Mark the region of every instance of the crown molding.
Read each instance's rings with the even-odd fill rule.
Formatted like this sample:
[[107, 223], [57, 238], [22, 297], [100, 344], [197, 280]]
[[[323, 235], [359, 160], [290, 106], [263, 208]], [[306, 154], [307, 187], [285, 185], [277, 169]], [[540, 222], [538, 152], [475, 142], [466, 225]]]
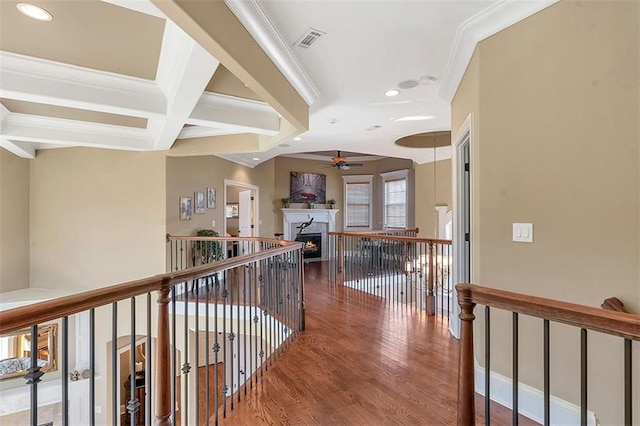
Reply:
[[300, 95], [309, 107], [320, 97], [320, 93], [291, 51], [256, 0], [223, 0], [229, 8], [285, 77], [292, 85]]
[[245, 166], [249, 168], [254, 168], [257, 164], [253, 161], [246, 159], [239, 155], [233, 154], [212, 154], [218, 157], [226, 160], [232, 162]]
[[490, 7], [467, 20], [458, 28], [451, 53], [447, 63], [441, 85], [439, 96], [451, 104], [478, 43], [483, 40], [538, 12], [554, 4], [560, 0], [537, 0], [533, 1], [505, 0]]

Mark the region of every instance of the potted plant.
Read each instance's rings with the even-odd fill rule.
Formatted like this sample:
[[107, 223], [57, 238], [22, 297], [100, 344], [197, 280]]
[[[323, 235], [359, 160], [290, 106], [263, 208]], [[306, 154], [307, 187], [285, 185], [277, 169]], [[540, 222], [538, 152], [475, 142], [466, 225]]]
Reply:
[[331, 199], [327, 201], [328, 205], [329, 203], [330, 209], [334, 209], [336, 202], [336, 200], [335, 199]]
[[282, 198], [282, 202], [283, 202], [285, 208], [289, 208], [290, 206], [290, 198]]
[[[200, 264], [204, 264], [221, 260], [223, 257], [222, 241], [194, 241], [193, 252], [194, 267], [199, 260]], [[218, 237], [219, 235], [215, 230], [209, 229], [202, 229], [197, 231], [197, 236], [206, 237]]]

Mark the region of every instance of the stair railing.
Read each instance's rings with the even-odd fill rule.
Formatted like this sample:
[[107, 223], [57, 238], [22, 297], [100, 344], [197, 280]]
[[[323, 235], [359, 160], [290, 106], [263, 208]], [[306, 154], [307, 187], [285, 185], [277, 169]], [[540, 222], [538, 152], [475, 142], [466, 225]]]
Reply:
[[389, 302], [423, 310], [429, 315], [437, 314], [448, 318], [452, 309], [453, 300], [452, 285], [453, 262], [451, 240], [445, 240], [417, 238], [412, 236], [400, 236], [392, 234], [415, 235], [417, 230], [387, 230], [368, 232], [330, 232], [329, 251], [330, 255], [329, 278], [332, 282], [377, 296]]
[[[62, 424], [116, 424], [128, 417], [131, 424], [175, 424], [178, 415], [182, 424], [216, 424], [256, 385], [261, 374], [268, 369], [304, 326], [302, 244], [278, 240], [242, 238], [238, 243], [257, 248], [247, 254], [201, 265], [0, 312], [0, 336], [26, 328], [30, 331], [30, 366], [25, 376], [28, 392], [24, 387], [11, 389], [12, 395], [29, 394], [28, 423], [35, 426], [41, 424], [39, 407], [54, 400], [61, 402]], [[39, 326], [53, 322], [59, 325], [60, 333], [58, 364], [62, 375], [43, 373], [37, 343]], [[89, 362], [83, 374], [69, 373], [75, 354], [85, 339]], [[124, 393], [118, 372], [125, 368], [130, 373], [125, 411], [121, 413], [121, 401]], [[77, 337], [82, 331], [81, 316], [87, 320], [87, 336]], [[126, 362], [121, 348], [130, 345]], [[170, 237], [174, 240], [196, 241], [188, 237]], [[206, 403], [200, 404], [201, 390]], [[218, 362], [225, 364], [218, 370]]]
[[581, 337], [580, 350], [580, 425], [587, 425], [588, 402], [587, 393], [588, 388], [587, 359], [588, 330], [622, 338], [624, 342], [625, 361], [624, 370], [624, 397], [620, 407], [624, 414], [624, 425], [631, 425], [633, 404], [631, 348], [633, 340], [640, 341], [640, 316], [626, 313], [610, 311], [597, 308], [468, 284], [458, 284], [456, 287], [460, 309], [461, 327], [458, 392], [458, 426], [475, 424], [474, 339], [474, 309], [477, 304], [484, 305], [485, 326], [484, 331], [485, 347], [484, 362], [485, 366], [484, 401], [485, 424], [490, 424], [491, 379], [490, 326], [491, 311], [495, 308], [512, 313], [512, 353], [512, 398], [513, 424], [517, 426], [519, 413], [518, 402], [518, 361], [518, 321], [520, 314], [543, 319], [543, 344], [544, 416], [544, 425], [551, 425], [550, 362], [550, 323], [554, 322], [579, 328]]

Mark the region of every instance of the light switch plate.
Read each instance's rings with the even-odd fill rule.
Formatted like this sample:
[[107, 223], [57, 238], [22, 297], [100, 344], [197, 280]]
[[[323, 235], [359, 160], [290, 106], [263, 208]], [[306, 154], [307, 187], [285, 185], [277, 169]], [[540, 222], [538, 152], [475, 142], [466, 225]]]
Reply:
[[513, 242], [526, 242], [533, 243], [533, 223], [513, 223]]

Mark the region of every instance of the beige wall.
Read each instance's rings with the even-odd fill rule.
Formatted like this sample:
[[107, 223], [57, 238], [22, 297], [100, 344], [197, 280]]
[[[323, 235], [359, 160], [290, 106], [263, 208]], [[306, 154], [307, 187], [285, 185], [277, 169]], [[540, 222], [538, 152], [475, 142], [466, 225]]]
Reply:
[[[635, 2], [571, 2], [561, 2], [480, 43], [452, 105], [453, 130], [454, 134], [470, 112], [474, 113], [474, 137], [472, 141], [473, 199], [473, 281], [483, 285], [595, 306], [611, 295], [621, 298], [630, 309], [640, 313], [638, 210], [639, 79], [639, 4]], [[622, 424], [622, 341], [590, 334], [590, 406], [603, 424]], [[571, 402], [578, 403], [579, 329], [553, 326], [552, 393]], [[541, 389], [541, 321], [521, 320], [521, 381]], [[510, 375], [510, 324], [505, 316], [496, 315], [491, 364], [502, 374]], [[535, 241], [531, 244], [511, 242], [512, 222], [533, 222]]]
[[18, 157], [0, 147], [0, 292], [29, 288], [29, 161]]
[[[282, 232], [283, 220], [281, 210], [283, 206], [280, 200], [290, 196], [290, 172], [299, 172], [318, 173], [327, 175], [326, 192], [326, 197], [337, 201], [335, 208], [341, 210], [336, 216], [336, 230], [343, 230], [343, 181], [342, 176], [353, 175], [374, 175], [372, 200], [373, 210], [373, 220], [374, 229], [381, 229], [384, 217], [383, 210], [382, 182], [381, 173], [405, 169], [409, 169], [408, 196], [409, 200], [408, 211], [408, 219], [409, 227], [413, 227], [414, 221], [414, 185], [413, 162], [409, 160], [390, 158], [374, 161], [365, 161], [363, 167], [353, 168], [348, 171], [341, 171], [336, 168], [330, 167], [325, 163], [320, 161], [278, 156], [275, 160], [275, 196], [277, 212], [276, 219], [276, 226], [277, 232]], [[291, 208], [306, 208], [306, 204], [292, 204]], [[329, 208], [326, 204], [323, 208]]]
[[[274, 231], [274, 217], [276, 206], [274, 199], [274, 160], [267, 161], [252, 169], [214, 156], [201, 156], [199, 157], [167, 157], [166, 204], [167, 232], [173, 235], [194, 235], [199, 229], [212, 229], [212, 219], [216, 222], [215, 230], [223, 235], [225, 207], [224, 209], [224, 180], [226, 179], [259, 187], [259, 218], [262, 222], [259, 227], [259, 235], [265, 237], [273, 237]], [[178, 206], [180, 196], [193, 196], [194, 191], [206, 191], [206, 187], [215, 187], [217, 195], [217, 205], [215, 209], [205, 209], [205, 214], [193, 214], [190, 221], [180, 221]]]
[[[452, 177], [451, 160], [443, 160], [437, 162], [435, 167], [436, 171], [435, 179], [436, 183], [434, 197], [434, 163], [428, 163], [415, 166], [415, 176], [416, 188], [415, 209], [416, 225], [420, 230], [419, 235], [424, 238], [436, 238], [434, 226], [436, 222], [435, 207], [442, 205], [448, 206], [448, 210], [452, 210]], [[445, 238], [441, 234], [438, 238]]]
[[97, 149], [73, 148], [40, 151], [30, 166], [30, 238], [31, 244], [30, 259], [31, 287], [91, 289], [164, 272], [165, 198], [165, 153], [135, 153]]

